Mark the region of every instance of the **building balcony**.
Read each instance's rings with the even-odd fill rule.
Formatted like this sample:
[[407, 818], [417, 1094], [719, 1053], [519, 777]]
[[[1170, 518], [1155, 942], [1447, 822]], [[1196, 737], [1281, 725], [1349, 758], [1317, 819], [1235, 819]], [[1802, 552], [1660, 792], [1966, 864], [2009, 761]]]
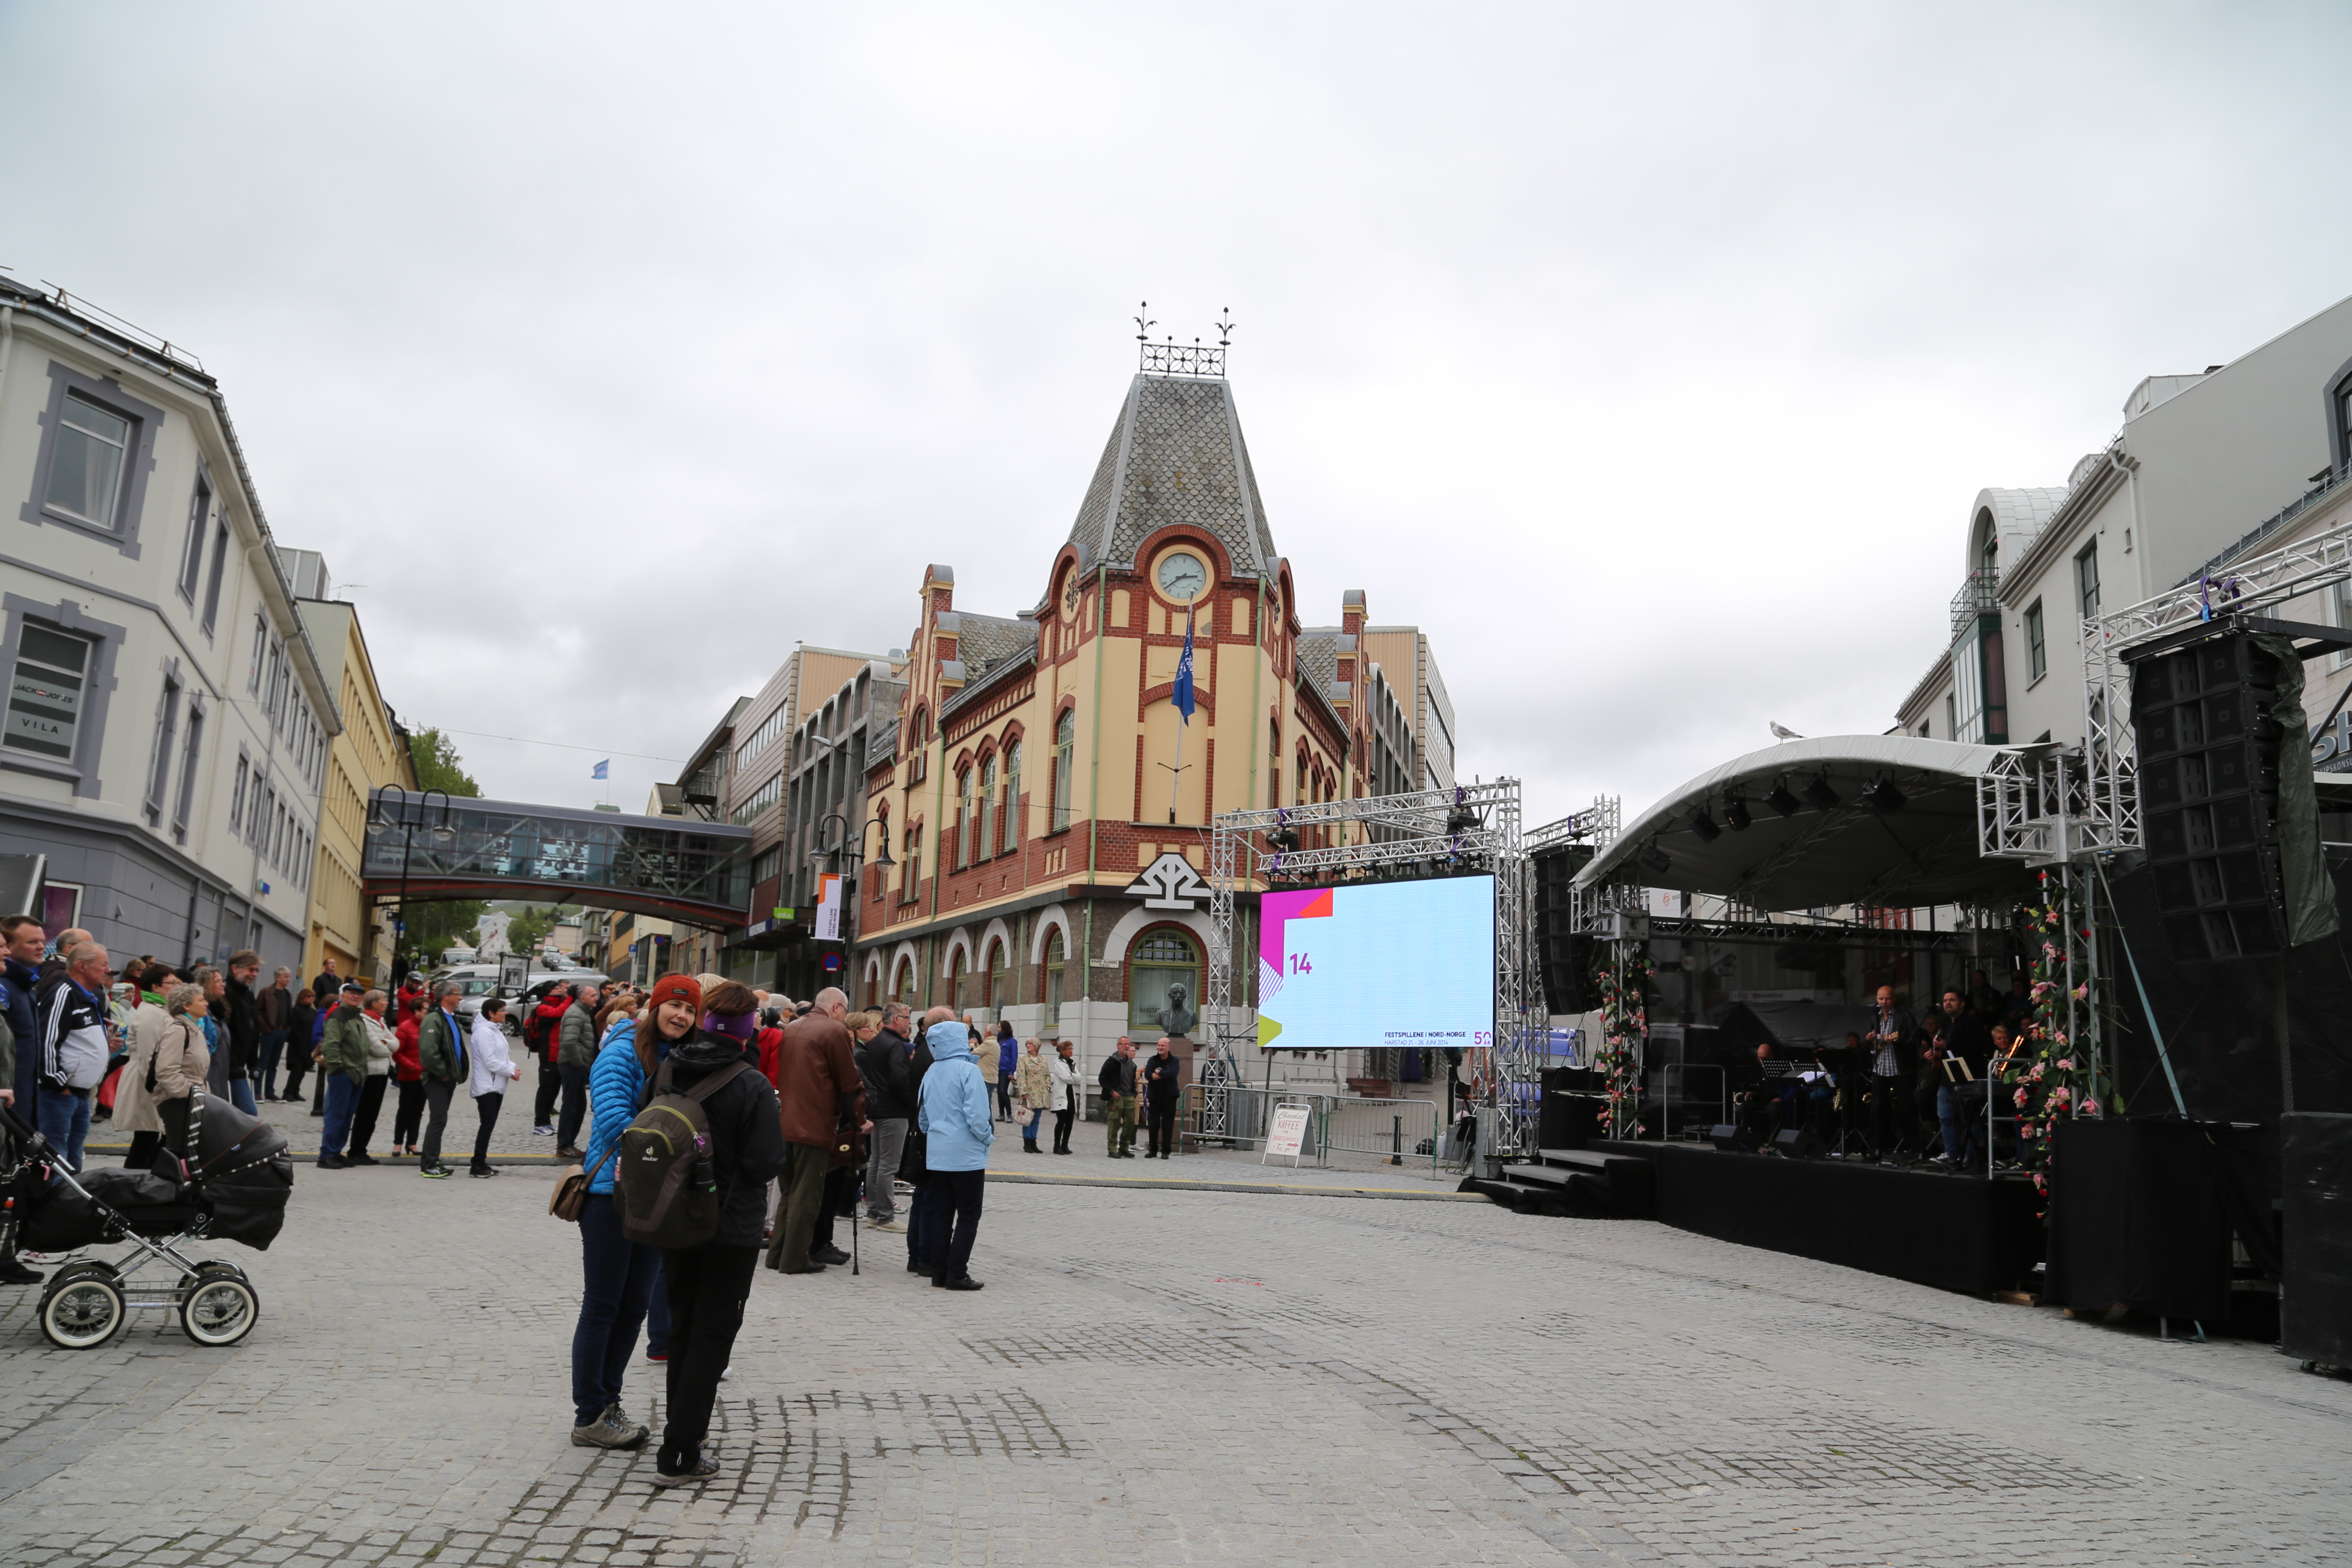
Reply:
[[1998, 571], [1985, 568], [1968, 573], [1962, 586], [1951, 600], [1951, 640], [1957, 642], [1973, 627], [1979, 616], [1999, 611], [1997, 594]]

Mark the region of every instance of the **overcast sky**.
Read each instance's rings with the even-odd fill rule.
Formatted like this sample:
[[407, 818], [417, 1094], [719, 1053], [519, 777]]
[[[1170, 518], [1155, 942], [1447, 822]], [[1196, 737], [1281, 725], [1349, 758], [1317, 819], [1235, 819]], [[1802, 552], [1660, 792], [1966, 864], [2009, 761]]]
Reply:
[[193, 347], [221, 379], [279, 542], [320, 550], [359, 606], [386, 696], [407, 723], [574, 743], [583, 751], [458, 737], [486, 794], [578, 805], [601, 797], [588, 766], [613, 753], [612, 799], [634, 810], [683, 755], [799, 641], [879, 651], [907, 643], [925, 562], [951, 563], [962, 607], [1006, 615], [1037, 602], [1133, 370], [1135, 304], [1188, 339], [1228, 305], [1239, 323], [1230, 369], [1272, 529], [1315, 622], [1362, 587], [1375, 618], [1426, 629], [1458, 710], [1464, 773], [1523, 777], [1534, 822], [1616, 792], [1631, 814], [1689, 775], [1769, 741], [1768, 719], [1811, 734], [1878, 731], [1945, 644], [1969, 500], [1982, 485], [2052, 485], [2113, 434], [2137, 380], [2229, 360], [2352, 291], [2344, 185], [2346, 10], [2322, 6], [1384, 6], [1226, 7], [0, 5], [0, 262]]

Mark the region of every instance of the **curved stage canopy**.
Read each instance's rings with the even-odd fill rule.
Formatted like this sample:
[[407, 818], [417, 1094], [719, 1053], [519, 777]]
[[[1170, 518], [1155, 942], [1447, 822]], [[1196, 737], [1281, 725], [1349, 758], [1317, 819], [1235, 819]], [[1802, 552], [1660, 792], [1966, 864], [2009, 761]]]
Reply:
[[[1726, 896], [1763, 910], [1803, 909], [1850, 903], [1904, 907], [2006, 898], [2027, 889], [2032, 872], [2018, 861], [1984, 859], [1978, 854], [1977, 782], [2007, 748], [1894, 735], [1821, 737], [1784, 742], [1733, 760], [1694, 778], [1625, 826], [1620, 837], [1579, 871], [1577, 882], [1587, 887], [1611, 881]], [[1726, 812], [1733, 799], [1744, 803], [1749, 826], [1734, 828]], [[1702, 805], [1717, 831], [1710, 841], [1692, 821]], [[1796, 809], [1788, 816], [1767, 800], [1778, 785]], [[1865, 803], [1864, 791], [1879, 783], [1881, 805]], [[1667, 864], [1646, 858], [1654, 844]]]

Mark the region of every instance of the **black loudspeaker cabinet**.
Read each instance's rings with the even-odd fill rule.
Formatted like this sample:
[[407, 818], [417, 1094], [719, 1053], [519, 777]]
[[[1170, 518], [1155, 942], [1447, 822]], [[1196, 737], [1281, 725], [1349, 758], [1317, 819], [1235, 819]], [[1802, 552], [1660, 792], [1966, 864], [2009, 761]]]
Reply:
[[1820, 1159], [1827, 1157], [1827, 1146], [1811, 1128], [1781, 1130], [1775, 1134], [1772, 1142], [1773, 1152], [1788, 1159]]
[[2283, 1197], [2283, 1279], [2280, 1300], [2280, 1349], [2291, 1358], [2338, 1367], [2352, 1367], [2352, 1114], [2292, 1112], [2280, 1117]]
[[2132, 706], [2145, 844], [2168, 947], [2176, 962], [2195, 962], [2276, 953], [2284, 948], [2284, 896], [2277, 826], [2279, 727], [2270, 715], [2281, 678], [2277, 660], [2254, 644], [2252, 634], [2233, 632], [2139, 661], [2133, 665]]
[[1548, 1015], [1574, 1015], [1592, 1011], [1600, 1005], [1591, 976], [1594, 951], [1593, 938], [1572, 932], [1570, 888], [1577, 872], [1593, 857], [1592, 846], [1573, 843], [1541, 852], [1531, 858], [1539, 968]]

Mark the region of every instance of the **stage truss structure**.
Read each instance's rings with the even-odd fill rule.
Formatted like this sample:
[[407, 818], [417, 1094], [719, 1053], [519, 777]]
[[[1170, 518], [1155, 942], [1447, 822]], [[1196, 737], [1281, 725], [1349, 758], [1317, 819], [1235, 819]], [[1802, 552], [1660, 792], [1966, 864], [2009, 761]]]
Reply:
[[[2216, 576], [2210, 571], [2139, 604], [2087, 620], [2081, 629], [2085, 743], [2078, 747], [2041, 744], [2006, 748], [1979, 783], [1979, 853], [1989, 858], [2015, 859], [2044, 869], [2050, 876], [2049, 900], [2061, 912], [2062, 951], [2091, 977], [2090, 997], [2102, 995], [2095, 931], [2105, 860], [2143, 845], [2126, 650], [2164, 639], [2189, 637], [2202, 626], [2228, 621], [2250, 630], [2308, 634], [2337, 628], [2281, 622], [2278, 610], [2352, 582], [2352, 524], [2251, 558]], [[2078, 1004], [2070, 994], [2066, 1001], [2069, 1039], [2087, 1039], [2095, 1067], [2112, 1069], [2102, 1009], [2089, 1000]]]
[[[1228, 1090], [1246, 1082], [1238, 1047], [1255, 1038], [1238, 1026], [1237, 894], [1264, 889], [1270, 878], [1295, 878], [1304, 886], [1339, 885], [1373, 873], [1405, 880], [1418, 866], [1436, 875], [1486, 871], [1496, 878], [1494, 1029], [1484, 1102], [1494, 1109], [1491, 1157], [1532, 1151], [1545, 1047], [1544, 1020], [1530, 1013], [1541, 995], [1533, 971], [1531, 891], [1521, 830], [1519, 781], [1507, 778], [1444, 789], [1219, 814], [1214, 819], [1210, 856], [1212, 942], [1203, 1016], [1214, 1030], [1209, 1053], [1198, 1065], [1203, 1142], [1228, 1136]], [[1307, 848], [1307, 835], [1327, 831], [1337, 842]]]

